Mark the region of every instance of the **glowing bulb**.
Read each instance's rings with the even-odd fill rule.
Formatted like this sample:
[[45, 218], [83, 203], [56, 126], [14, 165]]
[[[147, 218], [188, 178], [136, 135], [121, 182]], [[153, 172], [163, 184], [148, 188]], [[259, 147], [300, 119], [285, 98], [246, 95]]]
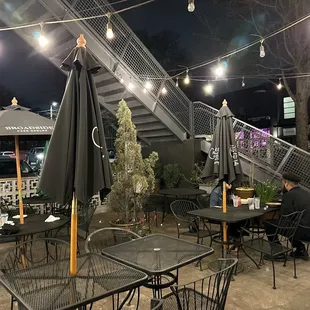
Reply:
[[40, 46], [42, 47], [46, 47], [48, 45], [48, 41], [46, 37], [42, 34], [40, 34], [39, 38], [38, 38]]
[[111, 22], [110, 21], [110, 16], [108, 19], [107, 28], [106, 35], [107, 39], [111, 40], [112, 39], [114, 38], [114, 35]]
[[120, 83], [122, 83], [123, 85], [124, 81], [124, 80], [121, 76]]
[[277, 85], [277, 89], [280, 90], [281, 90], [283, 86], [281, 82], [281, 79], [279, 79], [279, 83]]
[[208, 83], [208, 84], [203, 87], [205, 88], [203, 88], [205, 93], [208, 94], [212, 94], [213, 92], [214, 87], [213, 86], [212, 84]]
[[162, 94], [165, 95], [167, 94], [167, 90], [164, 86], [161, 91]]
[[216, 78], [219, 78], [224, 76], [224, 70], [223, 66], [219, 64], [214, 70]]
[[145, 87], [143, 90], [144, 93], [147, 93], [147, 89]]
[[189, 0], [188, 3], [188, 11], [190, 12], [194, 12], [195, 8], [194, 0]]
[[179, 78], [176, 79], [176, 85], [175, 83], [176, 87], [179, 87], [179, 80], [178, 82]]
[[184, 84], [188, 85], [190, 82], [189, 74], [189, 70], [187, 68], [186, 75], [186, 76], [184, 80]]
[[135, 87], [133, 83], [131, 82], [129, 82], [128, 87], [129, 90], [133, 90]]
[[151, 82], [148, 80], [145, 82], [145, 89], [150, 90], [151, 90], [153, 86]]
[[261, 42], [260, 51], [260, 57], [263, 58], [265, 57], [265, 50], [263, 45], [263, 41]]
[[244, 76], [242, 79], [242, 87], [246, 87], [245, 86]]

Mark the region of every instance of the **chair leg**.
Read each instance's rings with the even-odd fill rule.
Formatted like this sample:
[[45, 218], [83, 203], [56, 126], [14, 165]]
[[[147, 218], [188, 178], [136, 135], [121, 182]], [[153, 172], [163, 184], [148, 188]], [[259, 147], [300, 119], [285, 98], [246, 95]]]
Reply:
[[296, 279], [297, 278], [296, 263], [296, 259], [293, 251], [293, 255], [294, 267], [294, 278]]
[[272, 263], [273, 275], [273, 289], [276, 289], [275, 280], [276, 280], [275, 277], [275, 271], [274, 262], [272, 259]]
[[11, 310], [13, 310], [14, 306], [14, 298], [15, 297], [11, 296]]
[[[247, 253], [242, 245], [241, 245], [239, 249], [241, 249], [248, 258], [255, 264], [258, 269], [260, 269], [259, 263], [258, 265], [253, 258]], [[238, 251], [239, 253], [239, 250]]]

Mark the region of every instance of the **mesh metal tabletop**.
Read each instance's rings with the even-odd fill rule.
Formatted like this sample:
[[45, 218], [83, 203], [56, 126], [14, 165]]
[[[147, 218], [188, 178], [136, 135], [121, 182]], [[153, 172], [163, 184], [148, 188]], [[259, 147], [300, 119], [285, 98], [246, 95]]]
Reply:
[[[19, 219], [9, 219], [14, 221], [16, 226], [21, 230], [18, 233], [10, 235], [1, 235], [0, 236], [1, 239], [9, 237], [16, 237], [32, 235], [40, 233], [47, 232], [53, 230], [58, 229], [63, 226], [67, 223], [68, 219], [66, 216], [58, 215], [56, 216], [61, 218], [60, 219], [56, 221], [46, 223], [45, 220], [50, 216], [47, 214], [45, 215], [28, 215], [28, 216], [24, 218], [24, 224], [19, 224]], [[1, 230], [0, 229], [0, 234], [1, 234]]]
[[215, 251], [210, 247], [193, 243], [161, 234], [154, 234], [145, 237], [136, 239], [131, 241], [107, 248], [102, 250], [103, 254], [136, 268], [150, 275], [157, 275], [166, 273], [177, 269], [207, 256], [211, 255]]
[[192, 188], [172, 188], [170, 189], [163, 189], [159, 191], [159, 194], [166, 196], [181, 197], [186, 197], [197, 196], [201, 195], [206, 194], [206, 191], [198, 189]]
[[16, 272], [6, 273], [0, 277], [0, 282], [19, 302], [25, 309], [38, 310], [55, 310], [74, 309], [118, 293], [133, 289], [142, 285], [148, 280], [146, 274], [101, 255], [89, 253], [79, 257], [77, 262], [78, 272], [77, 276], [71, 277], [69, 274], [69, 260], [58, 261]]
[[266, 210], [262, 207], [258, 210], [249, 210], [248, 205], [236, 208], [234, 207], [227, 207], [227, 213], [223, 213], [223, 211], [221, 208], [217, 208], [211, 207], [193, 211], [189, 211], [188, 214], [205, 219], [215, 220], [219, 222], [234, 223], [262, 216], [266, 213], [270, 212], [274, 212], [280, 209], [277, 207], [274, 208], [270, 207]]

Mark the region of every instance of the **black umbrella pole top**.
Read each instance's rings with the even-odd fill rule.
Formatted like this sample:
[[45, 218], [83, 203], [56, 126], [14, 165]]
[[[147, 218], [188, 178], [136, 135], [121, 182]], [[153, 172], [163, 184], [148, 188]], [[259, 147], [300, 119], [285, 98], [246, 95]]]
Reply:
[[223, 106], [227, 106], [228, 103], [225, 98], [222, 103]]
[[87, 48], [86, 47], [86, 43], [87, 43], [85, 39], [83, 34], [80, 34], [80, 35], [76, 42], [77, 42], [77, 47]]

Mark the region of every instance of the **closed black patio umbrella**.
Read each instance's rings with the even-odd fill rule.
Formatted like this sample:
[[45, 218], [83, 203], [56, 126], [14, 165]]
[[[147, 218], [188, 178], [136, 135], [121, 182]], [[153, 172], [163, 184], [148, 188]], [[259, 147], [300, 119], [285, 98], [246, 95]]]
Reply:
[[92, 196], [100, 191], [105, 195], [109, 193], [112, 183], [112, 175], [106, 146], [101, 113], [93, 78], [93, 74], [99, 71], [100, 66], [86, 49], [86, 42], [82, 34], [77, 40], [78, 44], [64, 61], [62, 65], [63, 69], [70, 72], [68, 78], [65, 91], [49, 146], [41, 176], [39, 187], [42, 192], [59, 203], [64, 205], [72, 200], [71, 233], [71, 250], [70, 271], [72, 275], [76, 274], [77, 228], [77, 203], [86, 204]]
[[[226, 182], [230, 184], [238, 178], [242, 176], [242, 171], [235, 139], [235, 135], [233, 127], [233, 115], [227, 105], [227, 101], [225, 99], [221, 108], [216, 116], [218, 119], [212, 141], [205, 167], [202, 174], [202, 178], [218, 177], [219, 181], [223, 181], [223, 212], [227, 213], [226, 196]], [[227, 240], [227, 230], [226, 223], [224, 223], [224, 234], [223, 238], [225, 243]]]

